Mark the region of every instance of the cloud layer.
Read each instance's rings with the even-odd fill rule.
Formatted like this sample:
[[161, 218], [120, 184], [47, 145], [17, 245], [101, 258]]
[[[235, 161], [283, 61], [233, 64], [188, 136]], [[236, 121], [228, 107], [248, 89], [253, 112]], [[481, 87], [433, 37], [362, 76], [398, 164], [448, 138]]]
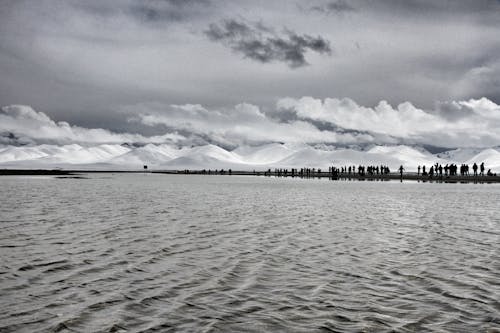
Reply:
[[492, 147], [500, 145], [500, 106], [485, 98], [475, 100], [443, 102], [428, 110], [420, 109], [408, 101], [394, 107], [382, 100], [374, 107], [363, 106], [350, 99], [327, 98], [323, 100], [310, 97], [280, 99], [274, 109], [264, 111], [255, 105], [244, 103], [228, 108], [208, 108], [198, 104], [170, 105], [159, 103], [146, 103], [122, 106], [119, 111], [129, 123], [154, 128], [160, 135], [147, 136], [143, 134], [119, 133], [100, 128], [86, 128], [52, 120], [44, 113], [35, 111], [29, 106], [15, 105], [3, 107], [0, 113], [0, 135], [4, 144], [29, 143], [42, 143], [46, 142], [62, 144], [73, 143], [171, 143], [180, 146], [213, 143], [228, 148], [234, 148], [244, 145], [254, 145], [274, 142], [291, 143], [322, 144], [342, 146], [380, 144], [397, 144], [426, 145], [440, 147]]
[[55, 119], [61, 119], [83, 127], [101, 127], [111, 130], [124, 130], [119, 114], [112, 111], [121, 105], [148, 103], [154, 101], [165, 105], [199, 103], [208, 108], [216, 109], [246, 101], [266, 109], [272, 108], [280, 97], [287, 96], [297, 99], [307, 95], [323, 99], [331, 96], [346, 96], [363, 105], [374, 105], [383, 98], [394, 106], [408, 100], [428, 110], [439, 100], [467, 100], [484, 96], [500, 104], [500, 39], [500, 2], [495, 0], [460, 1], [332, 0], [293, 1], [197, 0], [83, 0], [2, 0], [0, 6], [0, 105], [25, 104]]
[[0, 112], [0, 143], [7, 144], [25, 144], [48, 143], [62, 144], [75, 143], [154, 143], [174, 143], [186, 139], [174, 132], [159, 136], [146, 137], [138, 134], [121, 133], [114, 133], [106, 129], [96, 128], [90, 129], [77, 126], [73, 126], [66, 122], [56, 122], [49, 118], [46, 114], [34, 110], [29, 106], [19, 105], [3, 106]]
[[341, 14], [347, 12], [353, 12], [357, 10], [354, 7], [344, 0], [339, 0], [335, 1], [331, 1], [324, 4], [319, 5], [315, 5], [311, 7], [311, 10], [326, 14]]
[[295, 68], [304, 66], [308, 64], [305, 58], [306, 51], [309, 50], [322, 54], [330, 55], [331, 51], [330, 42], [320, 36], [314, 37], [306, 34], [300, 35], [290, 30], [285, 30], [284, 36], [280, 36], [272, 29], [263, 25], [260, 23], [248, 24], [243, 21], [232, 20], [224, 20], [217, 24], [213, 22], [205, 32], [208, 37], [213, 41], [221, 43], [247, 58], [263, 63], [276, 62], [274, 61], [285, 62], [290, 68]]
[[323, 100], [308, 97], [304, 97], [299, 99], [287, 98], [278, 101], [278, 110], [294, 111], [298, 118], [304, 120], [310, 119], [330, 123], [345, 129], [368, 132], [374, 134], [382, 134], [397, 138], [399, 142], [404, 142], [414, 144], [424, 144], [442, 147], [463, 147], [494, 146], [500, 144], [500, 106], [485, 98], [475, 100], [441, 103], [434, 109], [428, 110], [419, 109], [409, 102], [402, 103], [395, 108], [385, 101], [380, 101], [376, 107], [364, 107], [347, 98], [342, 99], [330, 98]]
[[143, 124], [153, 126], [162, 125], [180, 132], [206, 139], [208, 142], [232, 148], [246, 144], [259, 144], [273, 142], [300, 143], [328, 143], [351, 144], [372, 141], [373, 137], [364, 134], [354, 133], [345, 133], [322, 130], [307, 121], [299, 120], [288, 122], [281, 122], [264, 113], [255, 105], [243, 103], [235, 106], [235, 108], [211, 110], [199, 105], [176, 105], [146, 104], [127, 107], [127, 111], [137, 113], [132, 119]]

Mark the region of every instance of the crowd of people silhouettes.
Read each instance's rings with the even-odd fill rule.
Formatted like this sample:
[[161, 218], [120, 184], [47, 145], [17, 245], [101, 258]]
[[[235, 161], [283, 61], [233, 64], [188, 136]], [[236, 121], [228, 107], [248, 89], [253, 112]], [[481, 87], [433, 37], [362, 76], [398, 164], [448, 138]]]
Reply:
[[[266, 176], [290, 177], [323, 177], [327, 176], [332, 178], [347, 177], [351, 177], [358, 178], [384, 176], [390, 175], [391, 171], [387, 165], [357, 165], [349, 165], [340, 167], [330, 166], [326, 172], [319, 168], [290, 168], [292, 169], [283, 168], [269, 169], [263, 172], [259, 172], [253, 171], [253, 174], [262, 174]], [[484, 162], [479, 164], [475, 163], [469, 168], [469, 164], [462, 164], [459, 166], [453, 163], [444, 165], [437, 163], [428, 167], [425, 165], [418, 165], [417, 170], [417, 176], [421, 177], [436, 178], [458, 176], [465, 177], [472, 176], [476, 177], [481, 176], [497, 176], [490, 169], [486, 170]], [[188, 170], [183, 170], [184, 174], [195, 173], [208, 174], [229, 175], [233, 174], [232, 169], [208, 170], [204, 169], [201, 171], [195, 172]], [[405, 169], [402, 164], [397, 170], [402, 180]], [[472, 175], [469, 170], [472, 169]]]
[[[369, 177], [389, 175], [391, 171], [389, 167], [385, 165], [357, 165], [359, 166], [352, 165], [339, 167], [330, 166], [327, 173], [319, 168], [283, 169], [269, 169], [263, 174], [267, 175], [301, 177], [329, 176], [334, 178], [354, 176], [359, 177]], [[435, 177], [464, 176], [471, 176], [468, 163], [459, 165], [453, 163], [444, 165], [437, 163], [428, 168], [424, 165], [422, 166], [418, 165], [417, 170], [417, 176], [427, 177], [431, 178]], [[471, 168], [473, 172], [472, 176], [495, 176], [496, 174], [492, 173], [490, 168], [485, 174], [485, 167], [484, 162], [480, 164], [474, 163]], [[402, 178], [405, 170], [402, 164], [397, 170]]]
[[[453, 176], [470, 176], [469, 168], [469, 164], [461, 164], [460, 167], [455, 164], [447, 164], [444, 166], [438, 163], [434, 164], [427, 170], [425, 165], [421, 167], [419, 164], [417, 171], [417, 175], [427, 176], [432, 177], [436, 176], [442, 177], [444, 173], [444, 177]], [[480, 165], [474, 163], [471, 168], [473, 172], [472, 176], [485, 176], [485, 166], [483, 161]], [[496, 174], [492, 173], [490, 168], [486, 173], [487, 176], [495, 176]]]

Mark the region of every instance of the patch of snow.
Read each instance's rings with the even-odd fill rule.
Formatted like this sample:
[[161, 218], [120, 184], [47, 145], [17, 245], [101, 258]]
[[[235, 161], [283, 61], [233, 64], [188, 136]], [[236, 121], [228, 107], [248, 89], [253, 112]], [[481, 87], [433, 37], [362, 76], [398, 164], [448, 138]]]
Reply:
[[137, 147], [112, 144], [106, 144], [87, 147], [76, 144], [60, 146], [52, 145], [26, 146], [1, 146], [0, 151], [0, 168], [51, 168], [113, 170], [142, 170], [143, 165], [148, 165], [152, 169], [207, 169], [262, 170], [277, 168], [297, 168], [306, 167], [326, 169], [330, 166], [387, 165], [394, 171], [402, 164], [407, 171], [416, 171], [418, 165], [425, 165], [457, 163], [485, 163], [486, 168], [496, 172], [500, 172], [500, 152], [495, 148], [483, 149], [461, 148], [433, 155], [423, 148], [400, 145], [396, 146], [372, 146], [367, 150], [329, 147], [324, 149], [319, 146], [313, 147], [303, 144], [288, 144], [272, 143], [259, 146], [245, 146], [229, 151], [215, 145], [209, 145], [179, 148], [166, 144], [159, 145], [153, 144]]

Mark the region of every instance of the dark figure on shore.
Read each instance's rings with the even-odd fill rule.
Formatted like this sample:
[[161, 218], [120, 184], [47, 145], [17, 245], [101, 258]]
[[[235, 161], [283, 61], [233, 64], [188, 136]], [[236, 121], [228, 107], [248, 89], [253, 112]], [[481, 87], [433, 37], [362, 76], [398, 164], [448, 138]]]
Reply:
[[426, 168], [426, 167], [425, 164], [422, 168], [422, 176], [426, 176], [427, 175]]
[[417, 172], [417, 176], [420, 176], [420, 173], [421, 167], [422, 166], [418, 165]]
[[441, 178], [443, 174], [443, 169], [442, 165], [439, 165], [439, 174]]
[[431, 166], [429, 172], [429, 176], [432, 178], [434, 174], [434, 166]]
[[479, 175], [477, 173], [478, 167], [476, 163], [474, 163], [472, 169], [473, 167], [474, 176], [475, 176]]
[[480, 165], [480, 172], [481, 176], [484, 176], [485, 166], [484, 167], [484, 163], [483, 161]]
[[400, 176], [402, 179], [403, 175], [404, 168], [402, 164], [399, 168]]

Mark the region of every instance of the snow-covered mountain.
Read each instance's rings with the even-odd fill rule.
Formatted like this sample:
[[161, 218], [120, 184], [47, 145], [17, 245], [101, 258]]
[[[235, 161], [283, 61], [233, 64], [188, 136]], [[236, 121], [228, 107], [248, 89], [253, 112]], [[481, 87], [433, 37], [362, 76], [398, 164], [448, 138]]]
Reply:
[[108, 144], [92, 146], [83, 146], [76, 144], [60, 146], [53, 145], [23, 146], [8, 146], [0, 147], [0, 168], [47, 168], [113, 170], [140, 170], [145, 165], [154, 170], [191, 169], [210, 169], [231, 168], [235, 170], [264, 170], [270, 168], [312, 167], [325, 169], [332, 165], [338, 166], [357, 165], [387, 165], [393, 169], [403, 164], [408, 171], [415, 171], [418, 165], [431, 165], [435, 163], [483, 163], [494, 172], [500, 172], [500, 153], [498, 148], [478, 149], [456, 149], [436, 154], [432, 154], [422, 148], [401, 145], [395, 146], [374, 146], [367, 150], [359, 150], [348, 148], [332, 148], [324, 149], [303, 144], [285, 144], [273, 143], [260, 146], [243, 146], [231, 151], [212, 145], [179, 148], [165, 144], [149, 144], [139, 147]]

